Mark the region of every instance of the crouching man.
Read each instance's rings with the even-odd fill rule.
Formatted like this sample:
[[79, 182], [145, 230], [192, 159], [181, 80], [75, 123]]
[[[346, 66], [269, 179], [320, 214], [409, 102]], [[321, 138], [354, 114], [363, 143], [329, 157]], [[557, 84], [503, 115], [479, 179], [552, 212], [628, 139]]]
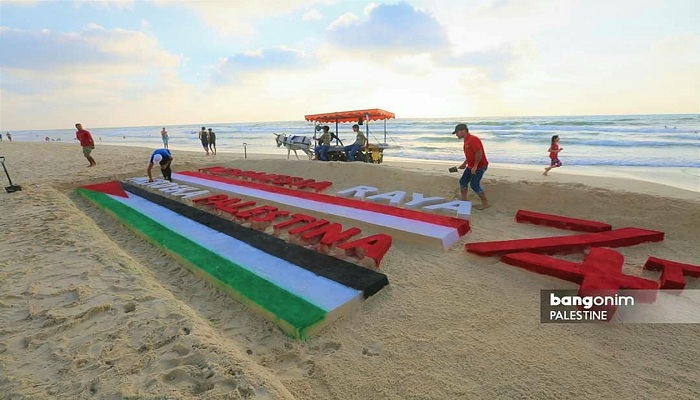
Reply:
[[173, 158], [169, 150], [165, 149], [156, 149], [152, 154], [150, 158], [148, 168], [147, 166], [147, 171], [149, 182], [153, 182], [152, 171], [154, 165], [159, 163], [163, 178], [169, 181], [172, 181], [171, 177], [172, 173], [170, 166]]

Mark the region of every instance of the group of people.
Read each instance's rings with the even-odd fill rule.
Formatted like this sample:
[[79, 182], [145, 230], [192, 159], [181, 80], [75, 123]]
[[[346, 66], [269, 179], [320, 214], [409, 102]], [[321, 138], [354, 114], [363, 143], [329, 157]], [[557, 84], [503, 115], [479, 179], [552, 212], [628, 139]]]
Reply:
[[[484, 209], [491, 206], [481, 185], [481, 181], [489, 165], [482, 141], [476, 136], [471, 134], [466, 124], [460, 122], [451, 133], [463, 140], [463, 150], [466, 160], [456, 168], [464, 170], [459, 182], [461, 200], [466, 201], [469, 188], [473, 190], [481, 200], [481, 204], [473, 207], [477, 209]], [[149, 181], [153, 182], [152, 170], [157, 163], [164, 178], [171, 181], [171, 165], [173, 157], [168, 147], [168, 134], [164, 127], [161, 132], [165, 148], [155, 150], [151, 155], [147, 169]], [[96, 162], [91, 154], [95, 147], [94, 141], [90, 132], [84, 129], [80, 123], [76, 123], [76, 137], [82, 148], [83, 154], [89, 162], [88, 167], [96, 166]], [[330, 133], [330, 129], [327, 125], [322, 127], [322, 135], [317, 139], [318, 143], [315, 149], [316, 159], [328, 162], [328, 152], [330, 148], [330, 142], [335, 135]], [[356, 154], [367, 146], [367, 137], [359, 130], [359, 125], [355, 124], [352, 128], [357, 137], [354, 143], [343, 148], [348, 161], [354, 161]], [[558, 154], [564, 149], [558, 145], [560, 140], [559, 135], [553, 135], [549, 149], [550, 165], [545, 168], [543, 175], [548, 175], [549, 171], [562, 165]], [[202, 127], [199, 133], [199, 138], [207, 155], [216, 153], [216, 136], [211, 128]], [[8, 131], [7, 136], [11, 142], [11, 137]]]
[[[458, 138], [463, 139], [463, 151], [465, 156], [465, 160], [457, 169], [465, 169], [459, 181], [460, 191], [460, 197], [462, 201], [466, 201], [470, 186], [481, 200], [481, 204], [473, 207], [480, 210], [490, 207], [486, 194], [480, 183], [488, 167], [488, 162], [483, 144], [479, 138], [471, 134], [466, 124], [462, 123], [456, 126], [453, 132]], [[550, 161], [550, 165], [544, 169], [543, 175], [547, 176], [550, 170], [563, 166], [558, 155], [564, 149], [559, 146], [560, 139], [558, 135], [554, 135], [551, 139], [551, 143], [548, 150]]]
[[208, 128], [208, 131], [205, 127], [201, 127], [201, 129], [199, 132], [199, 139], [207, 155], [211, 154], [216, 155], [216, 135], [212, 128]]
[[[152, 171], [154, 165], [159, 164], [163, 178], [172, 181], [172, 171], [170, 167], [173, 160], [173, 157], [169, 149], [167, 149], [167, 133], [164, 127], [162, 131], [163, 137], [163, 141], [166, 148], [155, 150], [151, 155], [147, 169], [147, 173], [149, 178], [149, 182], [153, 182]], [[89, 161], [88, 167], [92, 167], [96, 165], [96, 162], [91, 154], [95, 147], [94, 141], [91, 132], [83, 128], [82, 123], [76, 123], [76, 138], [80, 143], [84, 157]]]
[[[368, 141], [365, 135], [360, 131], [358, 123], [352, 126], [352, 128], [356, 136], [355, 142], [352, 144], [344, 147], [343, 150], [345, 152], [347, 161], [355, 161], [356, 156], [359, 151], [363, 150], [367, 147]], [[316, 139], [319, 142], [315, 149], [316, 160], [328, 161], [328, 152], [330, 148], [330, 142], [335, 135], [331, 134], [329, 126], [325, 125], [322, 128], [322, 133], [320, 137]]]
[[[201, 127], [198, 137], [207, 155], [212, 154], [216, 155], [216, 135], [212, 128]], [[168, 145], [169, 139], [168, 131], [163, 126], [161, 133], [164, 149], [169, 149]]]

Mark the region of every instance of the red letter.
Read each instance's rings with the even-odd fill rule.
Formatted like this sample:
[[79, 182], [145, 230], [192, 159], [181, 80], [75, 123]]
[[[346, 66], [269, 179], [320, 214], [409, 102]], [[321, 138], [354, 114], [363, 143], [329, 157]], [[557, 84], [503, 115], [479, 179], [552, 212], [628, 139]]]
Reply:
[[346, 255], [354, 256], [360, 259], [367, 257], [371, 258], [374, 262], [375, 267], [378, 268], [383, 257], [389, 249], [392, 243], [392, 237], [385, 234], [376, 234], [368, 237], [338, 245], [338, 248], [345, 250]]
[[343, 226], [338, 223], [333, 223], [323, 227], [301, 234], [301, 240], [306, 244], [316, 243], [320, 237], [320, 243], [319, 247], [326, 249], [334, 246], [349, 239], [350, 237], [355, 236], [361, 233], [361, 229], [354, 227], [342, 232]]
[[192, 200], [195, 203], [205, 202], [222, 200], [228, 198], [228, 196], [224, 194], [219, 194], [215, 195], [199, 198]]
[[266, 206], [262, 206], [250, 209], [244, 211], [240, 211], [235, 214], [237, 218], [244, 220], [256, 215], [260, 215], [265, 214], [269, 212], [276, 211], [278, 208], [271, 206], [264, 205]]
[[644, 266], [644, 269], [651, 270], [661, 270], [662, 272], [660, 279], [660, 283], [661, 289], [681, 290], [685, 287], [686, 283], [683, 275], [691, 276], [696, 278], [700, 278], [700, 266], [698, 266], [671, 261], [650, 256]]
[[276, 235], [278, 234], [279, 230], [293, 225], [302, 222], [311, 222], [317, 220], [314, 217], [302, 214], [293, 214], [289, 220], [273, 225], [273, 234]]
[[289, 211], [283, 211], [280, 210], [268, 212], [265, 216], [261, 216], [255, 217], [250, 220], [251, 224], [251, 228], [258, 230], [264, 231], [270, 225], [274, 222], [277, 217], [285, 217], [289, 215]]

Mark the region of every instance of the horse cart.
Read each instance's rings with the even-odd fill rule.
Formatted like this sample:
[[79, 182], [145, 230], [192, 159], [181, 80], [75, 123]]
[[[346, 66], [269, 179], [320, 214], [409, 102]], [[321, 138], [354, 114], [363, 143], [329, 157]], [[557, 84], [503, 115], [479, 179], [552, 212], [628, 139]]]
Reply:
[[[386, 127], [386, 120], [395, 118], [394, 113], [379, 109], [366, 109], [362, 110], [344, 111], [310, 115], [305, 116], [306, 121], [314, 122], [314, 142], [316, 141], [317, 135], [322, 129], [323, 124], [330, 124], [335, 123], [335, 133], [331, 132], [332, 139], [330, 148], [327, 153], [329, 161], [347, 161], [343, 143], [339, 136], [339, 125], [342, 123], [351, 123], [360, 125], [360, 130], [364, 124], [365, 130], [365, 136], [368, 140], [368, 145], [356, 153], [355, 161], [363, 161], [369, 163], [380, 164], [383, 160], [383, 151], [391, 146], [386, 143], [387, 134]], [[369, 129], [369, 121], [384, 121], [384, 131], [383, 142], [380, 142]], [[376, 140], [374, 142], [370, 141], [372, 137]], [[348, 130], [352, 133], [352, 128]], [[353, 142], [356, 138], [352, 138]]]

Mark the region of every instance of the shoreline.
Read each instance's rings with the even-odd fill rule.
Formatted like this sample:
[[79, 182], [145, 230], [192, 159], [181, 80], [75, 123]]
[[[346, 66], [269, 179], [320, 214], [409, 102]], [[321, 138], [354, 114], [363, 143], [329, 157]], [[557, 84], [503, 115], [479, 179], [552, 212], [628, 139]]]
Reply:
[[[546, 177], [541, 174], [545, 166], [520, 164], [491, 163], [484, 179], [486, 184], [490, 179], [501, 179], [511, 181], [519, 181], [526, 180], [532, 183], [566, 183], [581, 184], [597, 188], [626, 191], [691, 200], [700, 201], [700, 168], [608, 166], [565, 166], [554, 170]], [[385, 156], [383, 163], [375, 166], [386, 166], [407, 169], [423, 173], [439, 173], [458, 177], [459, 173], [449, 174], [446, 169], [457, 164], [453, 161], [403, 158]], [[26, 146], [33, 149], [56, 145], [75, 145], [76, 155], [82, 157], [77, 142], [13, 142], [9, 144], [3, 142], [0, 146], [0, 156], [8, 144]], [[202, 150], [196, 150], [189, 147], [170, 146], [173, 151], [193, 157], [201, 156], [200, 162], [210, 165], [217, 157], [204, 155]], [[161, 148], [138, 144], [123, 144], [97, 143], [96, 158], [100, 155], [99, 147], [137, 149], [141, 152]], [[269, 159], [286, 159], [286, 152], [282, 150], [275, 153], [251, 151], [247, 149], [247, 158], [252, 160]], [[226, 157], [244, 158], [244, 152], [222, 149], [217, 153]], [[308, 161], [304, 152], [299, 152], [300, 161]], [[292, 151], [289, 161], [297, 161]]]

